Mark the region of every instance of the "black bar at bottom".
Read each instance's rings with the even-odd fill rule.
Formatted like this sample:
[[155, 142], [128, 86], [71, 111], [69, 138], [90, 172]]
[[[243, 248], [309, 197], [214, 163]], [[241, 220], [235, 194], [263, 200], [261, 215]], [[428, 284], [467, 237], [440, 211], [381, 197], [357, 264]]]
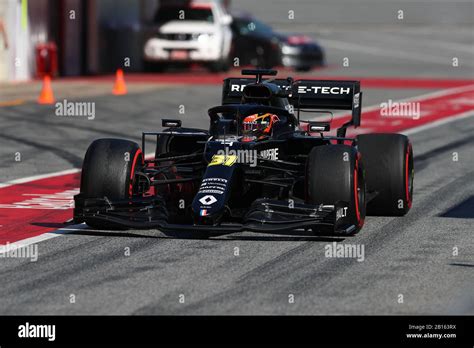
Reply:
[[[299, 344], [396, 344], [420, 345], [432, 347], [439, 345], [450, 346], [473, 346], [474, 338], [473, 331], [474, 321], [472, 316], [286, 316], [279, 317], [275, 316], [29, 316], [2, 316], [0, 320], [0, 344], [2, 348], [19, 345], [23, 346], [28, 345], [38, 346], [60, 344], [129, 344], [133, 346], [148, 344], [260, 344], [287, 344], [293, 346]], [[47, 338], [19, 337], [20, 330], [27, 327], [31, 329], [31, 325], [55, 325], [55, 336], [53, 341]]]

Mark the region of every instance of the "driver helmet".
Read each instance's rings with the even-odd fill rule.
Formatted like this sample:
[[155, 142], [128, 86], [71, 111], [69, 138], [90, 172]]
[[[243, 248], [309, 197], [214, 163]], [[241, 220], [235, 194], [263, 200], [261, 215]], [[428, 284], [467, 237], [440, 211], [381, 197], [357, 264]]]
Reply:
[[273, 124], [279, 120], [278, 116], [274, 114], [270, 113], [256, 113], [248, 116], [244, 118], [242, 126], [242, 141], [249, 141], [258, 140], [270, 135], [272, 131]]

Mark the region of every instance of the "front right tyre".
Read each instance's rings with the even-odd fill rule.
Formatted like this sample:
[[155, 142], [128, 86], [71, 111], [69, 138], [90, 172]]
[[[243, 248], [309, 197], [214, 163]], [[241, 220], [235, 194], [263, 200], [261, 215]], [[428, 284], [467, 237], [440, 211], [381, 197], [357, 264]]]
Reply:
[[354, 147], [346, 145], [339, 144], [313, 147], [307, 158], [306, 169], [306, 202], [315, 205], [335, 205], [340, 201], [347, 203], [347, 209], [337, 220], [337, 224], [338, 228], [328, 227], [320, 227], [318, 231], [331, 234], [347, 234], [351, 235], [357, 233], [362, 227], [364, 223], [366, 203], [365, 202], [365, 177], [360, 155]]

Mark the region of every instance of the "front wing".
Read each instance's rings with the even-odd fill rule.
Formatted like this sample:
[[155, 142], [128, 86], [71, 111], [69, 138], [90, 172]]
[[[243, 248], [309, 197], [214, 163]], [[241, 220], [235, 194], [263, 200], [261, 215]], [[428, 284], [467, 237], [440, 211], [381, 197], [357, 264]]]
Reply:
[[353, 225], [338, 225], [338, 214], [349, 205], [345, 202], [339, 201], [334, 205], [314, 205], [266, 199], [258, 199], [251, 204], [241, 223], [227, 222], [225, 220], [216, 225], [186, 224], [168, 223], [169, 215], [164, 202], [159, 196], [134, 198], [132, 199], [111, 201], [107, 197], [99, 198], [85, 198], [81, 193], [74, 197], [75, 202], [74, 215], [74, 223], [79, 223], [96, 221], [106, 222], [110, 225], [117, 228], [142, 229], [158, 229], [164, 231], [206, 231], [212, 233], [252, 231], [254, 232], [291, 231], [299, 229], [317, 229], [323, 227], [328, 227], [339, 233], [350, 234], [357, 227]]

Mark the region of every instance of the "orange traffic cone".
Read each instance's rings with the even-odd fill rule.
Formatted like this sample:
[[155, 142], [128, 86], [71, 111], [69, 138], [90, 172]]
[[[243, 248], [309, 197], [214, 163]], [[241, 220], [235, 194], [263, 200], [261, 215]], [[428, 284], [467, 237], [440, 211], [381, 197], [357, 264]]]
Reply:
[[43, 84], [42, 88], [38, 101], [39, 104], [53, 104], [55, 101], [51, 85], [51, 79], [49, 75], [46, 75], [43, 80]]
[[117, 69], [116, 74], [116, 78], [113, 90], [113, 94], [116, 95], [123, 95], [127, 94], [127, 90], [126, 85], [124, 79], [123, 69]]

